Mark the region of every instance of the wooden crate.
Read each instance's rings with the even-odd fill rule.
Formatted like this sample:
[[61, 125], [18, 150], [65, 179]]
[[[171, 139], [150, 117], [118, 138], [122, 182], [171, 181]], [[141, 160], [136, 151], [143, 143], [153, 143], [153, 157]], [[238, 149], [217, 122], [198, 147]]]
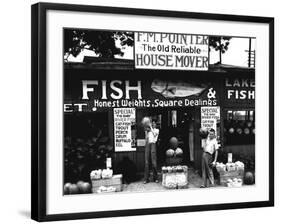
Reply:
[[244, 170], [237, 170], [233, 171], [229, 171], [219, 172], [220, 176], [220, 185], [227, 186], [227, 180], [229, 179], [238, 178], [236, 179], [241, 179], [243, 184], [244, 176]]
[[118, 175], [113, 175], [112, 178], [106, 179], [104, 179], [92, 180], [92, 191], [93, 193], [97, 193], [98, 189], [102, 186], [109, 187], [111, 186], [117, 189], [115, 190], [118, 191], [118, 192], [123, 190], [122, 179], [122, 174], [116, 174]]

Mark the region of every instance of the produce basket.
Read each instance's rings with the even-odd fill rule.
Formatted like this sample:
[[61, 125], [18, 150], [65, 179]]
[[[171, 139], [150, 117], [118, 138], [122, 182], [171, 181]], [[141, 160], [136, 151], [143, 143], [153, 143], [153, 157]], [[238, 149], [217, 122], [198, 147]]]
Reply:
[[[230, 179], [232, 180], [227, 182], [227, 187], [242, 187], [243, 182], [242, 179], [239, 179], [239, 181], [234, 181], [236, 180]], [[234, 179], [236, 179], [235, 177]]]
[[[104, 188], [114, 189], [118, 192], [123, 190], [122, 179], [122, 174], [117, 174], [119, 175], [113, 175], [112, 178], [107, 179], [103, 179], [95, 180], [97, 179], [92, 179], [92, 191], [93, 193], [97, 193], [100, 192], [101, 187], [106, 187]], [[112, 187], [112, 188], [108, 188], [110, 187]], [[112, 190], [111, 191], [112, 193]]]
[[93, 170], [90, 174], [91, 181], [92, 180], [97, 180], [102, 178], [101, 173], [102, 175], [102, 170], [100, 169], [98, 170]]
[[238, 170], [236, 168], [236, 165], [233, 163], [227, 163], [226, 166], [227, 171], [231, 171], [230, 172]]
[[[227, 171], [218, 173], [220, 174], [220, 185], [227, 186], [229, 186], [229, 180], [239, 179], [243, 181], [241, 181], [241, 185], [242, 187], [244, 176], [244, 170], [236, 170], [232, 171]], [[239, 184], [240, 186], [240, 183]]]
[[187, 166], [176, 166], [172, 167], [162, 167], [162, 184], [165, 188], [172, 189], [183, 188], [187, 187], [188, 183], [188, 170]]
[[238, 161], [234, 163], [233, 162], [229, 162], [225, 164], [218, 162], [216, 164], [216, 168], [220, 176], [220, 185], [231, 187], [241, 187], [243, 183], [244, 175], [244, 163]]
[[222, 163], [217, 163], [216, 168], [217, 172], [220, 173], [226, 172], [226, 165]]

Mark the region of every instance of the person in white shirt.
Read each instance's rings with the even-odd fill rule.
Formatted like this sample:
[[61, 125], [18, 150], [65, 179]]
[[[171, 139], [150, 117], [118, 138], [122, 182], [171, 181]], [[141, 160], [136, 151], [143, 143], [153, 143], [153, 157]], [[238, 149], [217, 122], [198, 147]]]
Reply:
[[[212, 170], [215, 165], [217, 160], [218, 152], [219, 145], [216, 139], [215, 130], [210, 128], [209, 133], [206, 139], [205, 138], [203, 144], [202, 163], [202, 174], [203, 184], [201, 185], [201, 189], [202, 188], [210, 186], [214, 186], [214, 179], [213, 170]], [[214, 154], [214, 158], [213, 160], [213, 156]], [[208, 182], [209, 180], [209, 184]]]
[[156, 128], [156, 122], [154, 121], [152, 121], [148, 127], [146, 127], [145, 133], [146, 137], [145, 156], [145, 166], [144, 179], [144, 183], [145, 185], [148, 181], [149, 183], [149, 174], [150, 172], [149, 167], [150, 161], [152, 165], [153, 177], [154, 180], [157, 184], [159, 181], [158, 182], [157, 166], [157, 153], [156, 144], [158, 139], [159, 133], [159, 129]]

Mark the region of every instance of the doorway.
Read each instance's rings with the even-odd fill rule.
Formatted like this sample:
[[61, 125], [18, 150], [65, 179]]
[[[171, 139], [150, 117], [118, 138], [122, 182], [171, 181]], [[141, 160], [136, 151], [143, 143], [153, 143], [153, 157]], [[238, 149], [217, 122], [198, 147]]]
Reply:
[[[195, 108], [171, 108], [151, 109], [145, 108], [147, 109], [139, 111], [138, 116], [137, 115], [139, 122], [145, 116], [149, 116], [152, 120], [156, 121], [157, 127], [159, 130], [159, 135], [157, 143], [157, 163], [159, 168], [166, 165], [166, 152], [170, 147], [170, 142], [171, 137], [176, 137], [178, 140], [178, 147], [183, 150], [182, 160], [181, 165], [193, 166], [194, 161], [195, 141], [194, 137], [195, 123]], [[139, 129], [141, 133], [144, 130]]]

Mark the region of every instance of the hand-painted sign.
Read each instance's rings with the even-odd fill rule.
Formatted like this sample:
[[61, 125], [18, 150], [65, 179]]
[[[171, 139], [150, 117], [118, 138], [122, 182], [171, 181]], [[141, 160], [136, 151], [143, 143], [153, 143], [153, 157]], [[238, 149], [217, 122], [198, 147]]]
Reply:
[[227, 106], [229, 105], [234, 106], [236, 105], [241, 107], [242, 106], [250, 106], [254, 107], [255, 97], [255, 79], [253, 78], [226, 78], [224, 84], [225, 92], [224, 96], [225, 100], [225, 105]]
[[227, 78], [225, 80], [225, 86], [227, 89], [227, 99], [234, 99], [245, 100], [249, 99], [249, 100], [253, 99], [254, 101], [255, 97], [255, 89], [254, 91], [255, 85], [255, 80], [253, 79], [233, 79], [231, 80]]
[[165, 33], [139, 32], [135, 32], [135, 53], [134, 57], [135, 63], [135, 68], [140, 69], [154, 69], [189, 70], [208, 70], [209, 54], [209, 40], [208, 36], [202, 35], [185, 34]]
[[216, 131], [217, 123], [220, 119], [220, 107], [218, 106], [214, 107], [201, 107], [201, 126], [202, 128], [206, 128], [208, 130], [212, 128], [213, 129]]
[[71, 91], [73, 95], [71, 100], [65, 100], [64, 108], [64, 112], [90, 112], [104, 110], [110, 108], [154, 108], [177, 107], [212, 106], [218, 106], [218, 101], [215, 89], [206, 83], [200, 83], [193, 80], [188, 81], [176, 80], [173, 81], [169, 80], [154, 79], [146, 80], [140, 79], [142, 80], [81, 80], [80, 93]]
[[136, 112], [134, 108], [114, 108], [114, 130], [115, 150], [116, 152], [129, 151], [135, 151], [136, 149], [135, 144], [133, 141], [132, 134], [133, 134], [132, 130], [132, 126], [135, 124], [136, 120]]

